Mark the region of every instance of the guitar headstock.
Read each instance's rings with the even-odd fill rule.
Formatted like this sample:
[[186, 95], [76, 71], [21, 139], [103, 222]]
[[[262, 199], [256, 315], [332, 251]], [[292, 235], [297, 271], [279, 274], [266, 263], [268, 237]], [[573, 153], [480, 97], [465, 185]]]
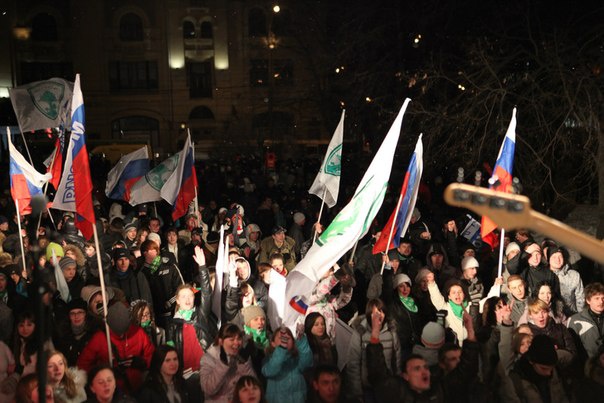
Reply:
[[530, 226], [531, 216], [531, 206], [530, 201], [527, 197], [508, 193], [500, 192], [485, 188], [459, 183], [455, 183], [450, 185], [445, 189], [444, 196], [445, 201], [450, 205], [465, 208], [471, 210], [480, 215], [489, 217], [499, 227], [508, 230], [521, 228]]

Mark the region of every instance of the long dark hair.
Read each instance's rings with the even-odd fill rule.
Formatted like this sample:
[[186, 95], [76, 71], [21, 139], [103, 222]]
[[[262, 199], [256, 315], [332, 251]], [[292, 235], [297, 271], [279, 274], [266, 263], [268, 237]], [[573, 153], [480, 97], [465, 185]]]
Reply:
[[331, 349], [331, 339], [327, 333], [327, 328], [323, 336], [319, 337], [312, 333], [312, 329], [318, 319], [323, 318], [325, 325], [326, 323], [324, 316], [317, 312], [311, 312], [305, 319], [304, 326], [304, 330], [312, 352], [317, 355], [320, 362], [325, 362], [332, 361], [333, 358], [329, 352], [325, 348], [327, 345]]
[[173, 381], [176, 389], [183, 398], [184, 384], [184, 380], [182, 377], [182, 363], [175, 347], [165, 344], [164, 344], [157, 347], [152, 356], [147, 379], [147, 383], [153, 387], [157, 387], [157, 385], [161, 385], [165, 390], [166, 385], [162, 375], [161, 374], [161, 368], [168, 353], [170, 352], [174, 352], [179, 360], [178, 372], [174, 376]]
[[37, 335], [38, 329], [36, 325], [36, 319], [34, 314], [30, 311], [27, 310], [20, 313], [17, 317], [13, 340], [13, 353], [16, 358], [21, 356], [22, 348], [23, 344], [21, 340], [22, 338], [19, 334], [18, 330], [19, 324], [27, 320], [31, 321], [34, 325], [34, 330], [30, 336], [26, 339], [24, 339], [24, 351], [25, 363], [29, 364], [33, 355], [37, 353], [38, 347]]

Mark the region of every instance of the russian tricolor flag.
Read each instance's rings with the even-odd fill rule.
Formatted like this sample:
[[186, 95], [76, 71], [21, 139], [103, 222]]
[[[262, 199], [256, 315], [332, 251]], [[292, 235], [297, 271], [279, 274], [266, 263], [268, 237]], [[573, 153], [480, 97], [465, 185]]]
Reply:
[[[512, 176], [514, 157], [516, 136], [516, 108], [514, 108], [512, 117], [507, 130], [506, 135], [500, 149], [492, 176], [490, 182], [490, 188], [494, 190], [508, 193], [512, 193], [512, 184], [513, 176]], [[488, 243], [494, 249], [498, 241], [493, 231], [498, 227], [495, 223], [487, 217], [483, 215], [481, 225], [481, 236], [484, 242]]]
[[125, 202], [130, 202], [130, 190], [135, 183], [148, 172], [150, 168], [148, 150], [146, 146], [133, 152], [123, 156], [108, 174], [106, 188], [105, 192], [108, 198], [127, 201]]
[[10, 164], [9, 168], [10, 176], [11, 194], [13, 198], [18, 205], [19, 214], [23, 215], [32, 213], [30, 204], [32, 197], [43, 194], [42, 188], [46, 182], [51, 179], [52, 175], [48, 173], [42, 174], [35, 170], [33, 166], [27, 162], [23, 156], [14, 146], [11, 140], [10, 130], [7, 126], [7, 133], [10, 157]]
[[70, 142], [73, 163], [72, 168], [76, 210], [75, 218], [76, 226], [82, 233], [85, 239], [91, 239], [93, 235], [93, 226], [96, 220], [93, 207], [92, 198], [92, 192], [93, 188], [90, 174], [89, 159], [85, 141], [85, 119], [83, 97], [80, 85], [80, 77], [77, 73], [74, 85], [72, 104], [72, 126]]
[[161, 197], [173, 206], [172, 218], [175, 220], [183, 216], [188, 212], [188, 208], [191, 202], [196, 196], [196, 191], [198, 184], [194, 164], [194, 155], [190, 135], [188, 135], [179, 157], [177, 170], [168, 178], [161, 190]]
[[[373, 254], [381, 253], [399, 246], [400, 240], [405, 234], [409, 225], [410, 221], [417, 198], [423, 169], [423, 150], [422, 135], [420, 135], [406, 173], [399, 198], [399, 202], [382, 231], [380, 237], [375, 244], [373, 248]], [[387, 245], [391, 232], [393, 233], [390, 245]], [[394, 222], [394, 230], [392, 227]]]

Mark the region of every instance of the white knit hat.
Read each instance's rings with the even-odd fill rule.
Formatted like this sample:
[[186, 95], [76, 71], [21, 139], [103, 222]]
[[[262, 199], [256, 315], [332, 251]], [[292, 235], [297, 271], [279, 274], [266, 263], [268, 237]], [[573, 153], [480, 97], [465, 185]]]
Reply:
[[438, 323], [434, 322], [428, 322], [424, 327], [422, 331], [421, 337], [421, 341], [424, 346], [431, 349], [438, 349], [444, 344], [445, 340], [445, 330], [443, 326]]
[[510, 254], [511, 252], [516, 251], [520, 252], [520, 248], [518, 244], [514, 242], [510, 242], [506, 248], [505, 250], [505, 254], [506, 256]]
[[462, 270], [465, 270], [471, 268], [478, 268], [479, 264], [477, 260], [473, 257], [471, 256], [467, 256], [469, 257], [466, 257], [462, 260], [461, 265]]
[[408, 283], [410, 287], [412, 284], [412, 282], [410, 278], [407, 274], [401, 273], [400, 273], [396, 275], [395, 276], [393, 280], [393, 288], [395, 289], [402, 283]]

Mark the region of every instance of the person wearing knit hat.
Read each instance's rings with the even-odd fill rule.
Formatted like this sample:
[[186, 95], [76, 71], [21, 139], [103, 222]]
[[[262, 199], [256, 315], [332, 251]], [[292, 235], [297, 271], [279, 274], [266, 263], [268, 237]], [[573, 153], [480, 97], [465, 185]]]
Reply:
[[568, 262], [568, 251], [563, 247], [552, 246], [548, 249], [549, 255], [548, 261], [550, 270], [557, 276], [559, 282], [560, 296], [563, 302], [566, 311], [574, 314], [582, 311], [585, 305], [585, 296], [584, 289], [581, 277], [578, 271], [572, 269]]
[[68, 319], [67, 323], [62, 323], [57, 326], [55, 335], [53, 338], [53, 342], [56, 349], [63, 352], [67, 361], [69, 367], [75, 367], [77, 363], [77, 359], [84, 347], [88, 342], [96, 330], [90, 321], [87, 315], [87, 306], [85, 301], [78, 297], [74, 297], [67, 305], [66, 310], [68, 315]]
[[[401, 350], [404, 356], [410, 354], [414, 345], [421, 335], [419, 333], [422, 327], [418, 306], [415, 299], [411, 293], [412, 280], [407, 274], [398, 272], [394, 277], [391, 273], [384, 273], [384, 284], [385, 288], [382, 293], [383, 299], [387, 306], [392, 318], [396, 324], [396, 333], [398, 337]], [[390, 281], [392, 282], [390, 287], [388, 287]]]
[[432, 367], [438, 364], [438, 352], [445, 342], [445, 330], [443, 326], [436, 322], [428, 322], [423, 328], [420, 340], [422, 344], [416, 344], [413, 348], [413, 353], [421, 355], [427, 362], [428, 366]]
[[86, 285], [84, 280], [77, 270], [77, 265], [76, 261], [71, 258], [67, 256], [63, 256], [59, 262], [59, 266], [69, 289], [69, 292], [72, 297], [76, 297], [80, 295], [82, 288]]
[[514, 257], [519, 253], [520, 253], [520, 246], [515, 242], [510, 242], [506, 248], [505, 251], [505, 255], [508, 260], [512, 259]]
[[47, 247], [46, 250], [46, 257], [47, 261], [51, 261], [51, 259], [53, 256], [53, 251], [55, 256], [59, 259], [63, 257], [64, 255], [64, 251], [61, 245], [57, 243], [54, 242], [50, 242]]
[[558, 358], [555, 344], [552, 338], [544, 334], [540, 334], [533, 337], [531, 344], [526, 354], [526, 357], [533, 366], [536, 364], [542, 367], [550, 367], [546, 369], [546, 368], [535, 369], [538, 373], [542, 370], [548, 370], [549, 373], [539, 375], [545, 376], [549, 376], [558, 362]]
[[268, 336], [266, 328], [266, 315], [263, 309], [256, 305], [251, 305], [241, 310], [244, 324], [243, 328], [246, 335], [249, 335], [257, 349], [263, 350], [268, 347], [270, 339]]
[[122, 232], [123, 238], [127, 248], [130, 249], [136, 242], [136, 238], [138, 230], [137, 223], [135, 222], [130, 222], [124, 226], [124, 228]]

